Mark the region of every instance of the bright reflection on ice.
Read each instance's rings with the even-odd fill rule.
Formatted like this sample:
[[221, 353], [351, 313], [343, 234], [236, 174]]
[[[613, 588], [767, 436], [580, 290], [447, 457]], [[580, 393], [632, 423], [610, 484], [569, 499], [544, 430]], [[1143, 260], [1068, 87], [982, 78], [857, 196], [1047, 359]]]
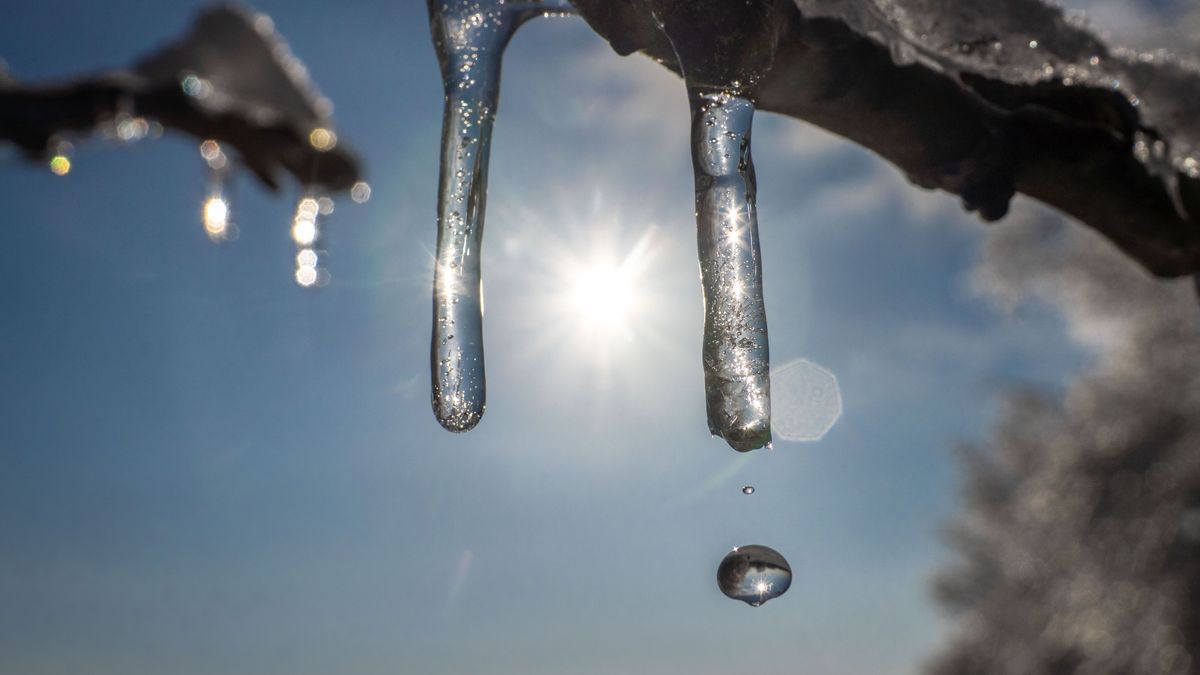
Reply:
[[204, 203], [202, 213], [203, 224], [206, 232], [212, 241], [222, 241], [226, 239], [228, 233], [229, 223], [228, 219], [229, 211], [227, 202], [219, 196], [212, 195]]
[[298, 220], [295, 221], [292, 231], [292, 237], [297, 244], [304, 245], [312, 244], [316, 238], [316, 228], [315, 223], [311, 220]]
[[295, 275], [296, 280], [298, 284], [304, 287], [310, 287], [316, 284], [318, 277], [317, 268], [309, 266], [302, 266], [297, 268]]
[[319, 208], [317, 200], [310, 198], [303, 198], [298, 203], [291, 234], [294, 241], [297, 245], [306, 246], [313, 244], [319, 236], [319, 232], [316, 221]]
[[771, 374], [772, 404], [773, 413], [772, 430], [781, 438], [794, 441], [819, 441], [832, 427], [842, 414], [842, 400], [836, 376], [827, 370], [805, 359], [797, 359], [773, 370]]
[[71, 169], [71, 161], [65, 156], [60, 154], [55, 156], [50, 160], [49, 165], [51, 172], [58, 176], [65, 176]]
[[371, 195], [371, 187], [366, 181], [360, 181], [355, 183], [351, 189], [351, 199], [357, 203], [364, 203], [370, 199]]
[[316, 198], [305, 196], [298, 201], [291, 231], [292, 238], [297, 247], [295, 277], [297, 284], [306, 288], [325, 286], [329, 281], [330, 276], [327, 270], [317, 267], [320, 257], [313, 246], [321, 236], [317, 220], [319, 214], [332, 211], [332, 201], [326, 197]]
[[193, 97], [201, 99], [208, 98], [213, 92], [213, 86], [207, 79], [201, 78], [193, 74], [188, 74], [180, 80], [181, 87], [186, 94]]
[[296, 260], [298, 267], [316, 267], [318, 260], [318, 255], [311, 249], [302, 249], [297, 255]]
[[336, 146], [337, 142], [336, 134], [329, 129], [318, 127], [311, 131], [309, 137], [309, 141], [312, 147], [317, 150], [322, 152], [331, 150]]

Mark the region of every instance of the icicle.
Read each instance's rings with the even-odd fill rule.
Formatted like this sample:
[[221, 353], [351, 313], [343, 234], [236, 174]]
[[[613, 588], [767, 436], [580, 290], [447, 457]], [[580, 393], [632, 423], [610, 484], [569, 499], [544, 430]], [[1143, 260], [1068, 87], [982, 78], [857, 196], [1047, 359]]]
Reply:
[[291, 231], [292, 238], [297, 247], [295, 279], [299, 286], [306, 288], [326, 285], [330, 279], [326, 269], [318, 267], [319, 258], [316, 246], [320, 238], [320, 228], [317, 217], [332, 212], [332, 200], [326, 197], [316, 198], [305, 196], [298, 201]]
[[750, 143], [754, 105], [749, 93], [772, 65], [791, 0], [749, 0], [742, 2], [652, 2], [652, 16], [670, 42], [687, 85], [691, 116], [699, 254], [705, 305], [703, 352], [709, 430], [741, 453], [771, 444], [769, 354], [755, 200], [756, 185]]
[[236, 225], [229, 219], [229, 205], [223, 194], [223, 187], [228, 168], [228, 160], [217, 142], [213, 140], [204, 140], [198, 148], [208, 168], [206, 195], [201, 212], [201, 220], [206, 234], [215, 244], [237, 239], [238, 231]]
[[692, 114], [692, 149], [695, 178], [699, 255], [705, 303], [705, 323], [703, 347], [708, 423], [711, 432], [724, 438], [735, 450], [746, 452], [768, 444], [771, 439], [768, 335], [761, 281], [761, 264], [755, 202], [755, 175], [749, 146], [754, 107], [750, 99], [725, 91], [691, 86], [688, 91]]
[[473, 428], [483, 416], [486, 401], [482, 329], [481, 244], [485, 210], [487, 167], [491, 133], [498, 102], [502, 53], [517, 28], [529, 18], [571, 10], [567, 1], [506, 3], [502, 0], [428, 0], [431, 29], [443, 79], [445, 98], [442, 135], [438, 205], [438, 236], [433, 289], [433, 330], [431, 350], [432, 406], [441, 426], [458, 433]]

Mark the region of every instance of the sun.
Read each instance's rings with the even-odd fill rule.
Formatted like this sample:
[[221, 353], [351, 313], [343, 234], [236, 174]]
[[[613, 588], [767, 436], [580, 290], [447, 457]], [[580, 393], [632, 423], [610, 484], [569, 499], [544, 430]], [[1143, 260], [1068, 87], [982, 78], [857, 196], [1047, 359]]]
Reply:
[[571, 296], [572, 309], [577, 317], [587, 328], [606, 331], [623, 331], [628, 329], [636, 297], [635, 274], [630, 265], [624, 265], [603, 261], [596, 261], [579, 267], [576, 271]]

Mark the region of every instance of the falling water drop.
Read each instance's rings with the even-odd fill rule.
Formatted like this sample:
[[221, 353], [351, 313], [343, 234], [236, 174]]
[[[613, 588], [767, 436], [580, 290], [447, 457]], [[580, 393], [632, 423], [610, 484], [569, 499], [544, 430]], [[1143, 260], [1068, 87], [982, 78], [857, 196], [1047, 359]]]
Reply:
[[776, 551], [768, 547], [759, 545], [748, 545], [735, 548], [724, 557], [719, 566], [717, 574], [718, 585], [722, 593], [731, 598], [745, 602], [753, 607], [757, 607], [785, 593], [790, 586], [792, 577], [791, 569], [785, 558]]
[[742, 493], [748, 495], [752, 495], [755, 491], [755, 487], [751, 485], [747, 485], [742, 488]]
[[438, 199], [438, 232], [433, 291], [433, 327], [431, 344], [432, 406], [440, 425], [453, 432], [468, 431], [480, 421], [486, 406], [486, 391], [482, 329], [482, 280], [480, 264], [490, 140], [499, 98], [502, 53], [515, 31], [524, 21], [558, 10], [570, 10], [570, 4], [564, 0], [541, 2], [506, 2], [502, 0], [428, 0], [432, 35], [445, 89]]
[[703, 355], [709, 431], [724, 438], [733, 449], [746, 452], [770, 443], [770, 394], [768, 337], [761, 278], [761, 267], [755, 198], [756, 184], [750, 148], [750, 137], [754, 106], [748, 98], [723, 90], [689, 87], [692, 121], [692, 149], [695, 180], [699, 254], [705, 305]]

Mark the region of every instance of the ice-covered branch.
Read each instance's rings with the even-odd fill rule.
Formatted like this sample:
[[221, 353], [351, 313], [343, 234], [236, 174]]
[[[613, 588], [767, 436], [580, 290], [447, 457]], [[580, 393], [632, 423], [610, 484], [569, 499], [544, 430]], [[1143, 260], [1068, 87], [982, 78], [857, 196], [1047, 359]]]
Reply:
[[268, 188], [277, 189], [281, 171], [292, 175], [299, 184], [335, 191], [349, 189], [360, 177], [359, 161], [343, 146], [338, 146], [328, 118], [328, 101], [316, 94], [301, 65], [274, 31], [269, 19], [238, 8], [222, 6], [202, 11], [188, 34], [125, 71], [113, 72], [54, 85], [25, 85], [7, 76], [0, 77], [0, 141], [12, 142], [33, 160], [53, 153], [56, 139], [74, 135], [85, 135], [125, 119], [147, 119], [200, 140], [212, 139], [238, 151], [239, 158]]
[[[1200, 273], [1200, 74], [1190, 63], [1161, 54], [1140, 54], [1111, 48], [1057, 9], [1037, 0], [982, 4], [943, 0], [896, 0], [889, 2], [842, 0], [757, 0], [738, 7], [773, 17], [776, 31], [767, 32], [775, 58], [751, 89], [758, 108], [801, 118], [871, 149], [903, 170], [914, 184], [961, 195], [965, 207], [989, 221], [1004, 217], [1013, 193], [1020, 192], [1055, 207], [1100, 232], [1156, 275], [1175, 276]], [[574, 0], [580, 14], [622, 54], [640, 51], [678, 72], [677, 53], [659, 27], [659, 18], [683, 2], [693, 9], [685, 14], [700, 23], [727, 14], [729, 4], [719, 0]], [[710, 25], [696, 25], [693, 34], [722, 38]], [[712, 4], [713, 12], [697, 11], [696, 2]], [[764, 47], [753, 42], [743, 45], [748, 51]]]

